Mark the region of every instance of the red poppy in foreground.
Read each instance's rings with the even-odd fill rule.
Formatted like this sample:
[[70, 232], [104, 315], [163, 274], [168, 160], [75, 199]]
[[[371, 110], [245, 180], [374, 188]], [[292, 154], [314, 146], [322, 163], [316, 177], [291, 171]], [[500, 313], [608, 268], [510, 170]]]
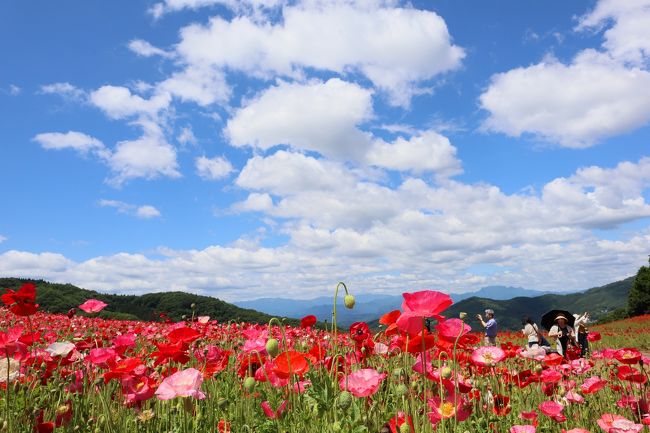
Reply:
[[641, 352], [634, 348], [623, 348], [618, 350], [614, 354], [614, 358], [620, 362], [624, 364], [628, 364], [630, 365], [638, 363], [642, 356]]
[[2, 302], [8, 306], [11, 312], [19, 316], [29, 316], [35, 314], [39, 306], [39, 305], [35, 304], [36, 296], [36, 286], [32, 283], [24, 283], [17, 292], [10, 289], [6, 289], [6, 293], [1, 296]]
[[302, 376], [309, 371], [309, 365], [305, 356], [301, 353], [289, 350], [291, 351], [284, 352], [278, 355], [274, 360], [274, 372], [281, 378], [289, 378], [291, 374], [295, 374], [299, 376]]
[[78, 306], [81, 310], [89, 314], [97, 313], [103, 310], [107, 305], [107, 304], [101, 301], [94, 299], [90, 299]]
[[300, 322], [300, 327], [302, 328], [306, 328], [314, 325], [317, 321], [317, 320], [316, 316], [312, 315], [308, 315], [304, 317], [303, 317]]

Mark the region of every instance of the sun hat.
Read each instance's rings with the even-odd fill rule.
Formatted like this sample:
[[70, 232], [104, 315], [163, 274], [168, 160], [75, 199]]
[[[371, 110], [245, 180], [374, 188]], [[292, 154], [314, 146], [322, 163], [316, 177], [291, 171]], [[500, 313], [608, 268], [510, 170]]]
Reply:
[[561, 315], [556, 316], [555, 321], [559, 320], [560, 319], [565, 319], [563, 320], [568, 321], [566, 317], [565, 316], [560, 314]]

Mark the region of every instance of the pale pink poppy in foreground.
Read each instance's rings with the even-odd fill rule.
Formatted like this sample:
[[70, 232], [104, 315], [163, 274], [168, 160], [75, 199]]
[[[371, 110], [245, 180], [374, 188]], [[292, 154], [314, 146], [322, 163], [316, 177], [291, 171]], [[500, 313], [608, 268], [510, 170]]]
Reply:
[[89, 299], [78, 307], [85, 312], [90, 314], [99, 312], [105, 308], [108, 304], [98, 300], [94, 299]]
[[597, 420], [598, 425], [607, 433], [638, 433], [644, 428], [643, 424], [637, 424], [620, 415], [607, 413], [602, 415], [600, 419]]
[[506, 355], [504, 351], [500, 348], [495, 346], [484, 346], [478, 348], [474, 350], [471, 356], [471, 360], [475, 365], [488, 367], [493, 366], [504, 359], [505, 359]]
[[192, 397], [198, 399], [205, 399], [205, 394], [200, 391], [200, 389], [203, 379], [201, 372], [193, 368], [189, 368], [185, 370], [177, 372], [165, 378], [158, 388], [155, 393], [160, 400], [168, 400], [177, 397]]
[[341, 390], [347, 390], [355, 396], [358, 397], [366, 397], [374, 394], [378, 389], [381, 383], [386, 376], [386, 373], [380, 373], [373, 369], [368, 368], [358, 370], [345, 377], [342, 377], [339, 384]]
[[510, 428], [510, 433], [534, 433], [537, 431], [536, 430], [535, 426], [531, 425], [515, 425]]

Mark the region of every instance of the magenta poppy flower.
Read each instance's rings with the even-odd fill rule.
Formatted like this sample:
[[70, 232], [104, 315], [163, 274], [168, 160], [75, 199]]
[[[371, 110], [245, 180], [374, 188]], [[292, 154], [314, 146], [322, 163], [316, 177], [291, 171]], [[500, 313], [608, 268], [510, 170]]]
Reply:
[[536, 431], [536, 427], [532, 425], [513, 425], [510, 429], [510, 433], [535, 433]]
[[544, 383], [557, 383], [561, 381], [563, 377], [562, 373], [560, 371], [549, 369], [542, 371], [541, 376], [541, 381]]
[[450, 318], [452, 319], [447, 319], [435, 326], [435, 328], [442, 339], [450, 342], [454, 342], [458, 339], [466, 334], [471, 331], [471, 327], [465, 323], [461, 320], [456, 318]]
[[479, 366], [488, 367], [496, 365], [499, 362], [506, 358], [506, 354], [501, 348], [494, 346], [483, 346], [476, 349], [472, 352], [471, 359], [474, 364]]
[[90, 314], [99, 312], [105, 308], [107, 304], [101, 301], [94, 299], [89, 299], [78, 307], [85, 312]]
[[168, 400], [177, 397], [192, 397], [198, 399], [205, 399], [205, 394], [200, 391], [200, 389], [203, 379], [201, 372], [193, 368], [188, 368], [188, 369], [177, 372], [165, 378], [158, 388], [155, 393], [160, 400]]
[[375, 369], [367, 368], [358, 370], [340, 379], [339, 385], [341, 390], [346, 390], [356, 397], [366, 397], [376, 393], [381, 383], [386, 376], [386, 373], [378, 373]]
[[412, 293], [403, 293], [404, 300], [402, 304], [403, 313], [399, 317], [396, 322], [399, 329], [411, 335], [415, 335], [422, 331], [423, 323], [423, 318], [434, 317], [438, 317], [441, 312], [452, 305], [453, 301], [449, 295], [435, 291], [421, 291]]

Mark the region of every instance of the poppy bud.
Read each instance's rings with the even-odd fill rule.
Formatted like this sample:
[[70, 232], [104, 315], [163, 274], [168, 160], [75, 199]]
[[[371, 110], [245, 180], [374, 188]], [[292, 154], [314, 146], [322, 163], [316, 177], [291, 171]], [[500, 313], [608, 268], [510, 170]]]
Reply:
[[344, 303], [346, 308], [351, 309], [354, 307], [355, 303], [355, 298], [353, 295], [347, 294], [344, 298]]
[[342, 391], [338, 398], [338, 402], [337, 404], [340, 409], [345, 410], [349, 408], [352, 402], [352, 397], [351, 393], [347, 391]]
[[461, 320], [465, 320], [467, 316], [467, 313], [465, 312], [461, 312], [459, 313], [459, 317]]
[[254, 387], [255, 385], [255, 378], [253, 377], [247, 376], [244, 381], [243, 386], [246, 391], [250, 393]]
[[441, 376], [445, 379], [449, 379], [451, 376], [452, 375], [452, 371], [450, 367], [446, 366], [441, 368]]
[[228, 401], [226, 398], [222, 397], [218, 398], [216, 403], [218, 407], [222, 409], [226, 407], [228, 405]]
[[397, 394], [397, 395], [402, 396], [406, 395], [408, 392], [408, 387], [404, 384], [399, 384], [396, 388], [395, 390]]
[[192, 303], [190, 306], [191, 309], [194, 310], [196, 309], [196, 303]]
[[266, 343], [266, 351], [272, 358], [276, 357], [279, 351], [279, 345], [277, 339], [273, 338], [269, 338]]
[[399, 432], [402, 433], [410, 433], [411, 431], [409, 424], [406, 422], [404, 422], [399, 428]]

